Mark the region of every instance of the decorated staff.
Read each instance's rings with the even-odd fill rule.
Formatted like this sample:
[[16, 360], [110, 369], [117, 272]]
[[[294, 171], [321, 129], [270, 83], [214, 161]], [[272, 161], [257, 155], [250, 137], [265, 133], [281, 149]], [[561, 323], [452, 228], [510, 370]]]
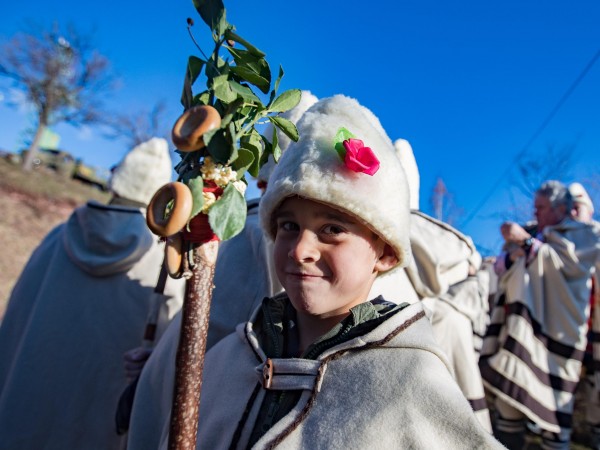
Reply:
[[[276, 115], [294, 107], [300, 101], [301, 92], [295, 88], [276, 95], [284, 71], [281, 67], [272, 88], [271, 72], [264, 53], [235, 33], [235, 28], [227, 22], [222, 0], [193, 1], [202, 19], [211, 28], [214, 45], [214, 51], [208, 56], [198, 47], [203, 57], [189, 56], [181, 102], [186, 110], [173, 126], [172, 138], [182, 159], [175, 167], [179, 181], [165, 185], [156, 193], [148, 207], [147, 222], [152, 231], [166, 240], [165, 263], [170, 276], [187, 278], [186, 292], [182, 313], [182, 324], [176, 363], [175, 390], [170, 427], [169, 450], [195, 449], [203, 365], [216, 260], [219, 241], [230, 239], [243, 229], [246, 217], [244, 194], [247, 184], [246, 171], [255, 177], [271, 153], [276, 162], [281, 155], [276, 128], [296, 142], [299, 134], [292, 122]], [[274, 125], [270, 141], [260, 134], [254, 126], [269, 121]], [[192, 87], [202, 72], [206, 78], [206, 89], [194, 96]], [[255, 93], [254, 87], [269, 96], [266, 106]], [[220, 57], [222, 52], [227, 53], [233, 59]], [[188, 31], [193, 25], [193, 20], [188, 18]]]

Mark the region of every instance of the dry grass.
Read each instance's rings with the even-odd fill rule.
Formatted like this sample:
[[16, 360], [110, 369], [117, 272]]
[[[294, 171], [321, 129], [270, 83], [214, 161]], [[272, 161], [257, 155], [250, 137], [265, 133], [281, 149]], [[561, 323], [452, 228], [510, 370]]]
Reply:
[[29, 173], [22, 172], [19, 167], [4, 160], [0, 159], [0, 226], [0, 320], [4, 313], [9, 295], [31, 253], [49, 231], [68, 217], [73, 209], [91, 199], [107, 201], [108, 194], [74, 180], [64, 178], [51, 171], [39, 170]]

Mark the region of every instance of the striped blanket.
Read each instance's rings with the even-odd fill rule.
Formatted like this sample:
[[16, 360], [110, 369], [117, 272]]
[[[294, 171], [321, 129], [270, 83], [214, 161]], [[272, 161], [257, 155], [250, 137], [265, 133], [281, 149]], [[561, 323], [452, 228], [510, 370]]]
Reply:
[[485, 386], [505, 402], [518, 409], [543, 429], [556, 433], [572, 428], [573, 394], [579, 380], [583, 358], [587, 342], [587, 320], [589, 313], [590, 277], [600, 254], [598, 239], [590, 226], [567, 219], [559, 224], [544, 230], [544, 242], [535, 258], [527, 267], [522, 257], [499, 280], [497, 299], [483, 345], [480, 361], [480, 367]]

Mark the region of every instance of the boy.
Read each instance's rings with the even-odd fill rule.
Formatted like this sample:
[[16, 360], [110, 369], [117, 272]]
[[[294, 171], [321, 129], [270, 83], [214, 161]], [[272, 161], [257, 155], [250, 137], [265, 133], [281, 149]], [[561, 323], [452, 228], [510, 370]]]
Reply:
[[405, 265], [410, 257], [409, 230], [409, 195], [405, 176], [392, 144], [375, 117], [355, 101], [339, 95], [316, 103], [299, 121], [300, 142], [291, 145], [276, 167], [260, 205], [261, 225], [274, 240], [275, 269], [286, 292], [264, 300], [252, 319], [213, 347], [206, 357], [199, 419], [198, 448], [381, 448], [494, 448], [500, 445], [481, 427], [451, 375], [444, 357], [434, 342], [431, 329], [420, 304], [398, 306], [381, 298], [369, 299], [368, 294], [376, 276]]

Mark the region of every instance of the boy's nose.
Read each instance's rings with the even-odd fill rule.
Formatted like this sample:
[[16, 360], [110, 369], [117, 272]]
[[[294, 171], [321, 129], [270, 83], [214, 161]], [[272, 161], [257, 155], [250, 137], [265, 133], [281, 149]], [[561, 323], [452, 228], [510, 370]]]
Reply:
[[288, 256], [292, 259], [299, 262], [311, 261], [315, 261], [319, 258], [318, 243], [314, 235], [307, 231], [301, 231], [295, 243], [290, 250]]

